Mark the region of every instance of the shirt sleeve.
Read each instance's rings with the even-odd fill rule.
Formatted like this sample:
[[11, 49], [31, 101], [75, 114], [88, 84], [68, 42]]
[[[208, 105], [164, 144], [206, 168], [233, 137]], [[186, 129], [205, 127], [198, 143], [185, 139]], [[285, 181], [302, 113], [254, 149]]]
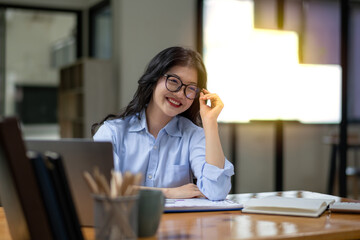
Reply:
[[93, 140], [96, 141], [104, 141], [111, 142], [113, 147], [114, 168], [116, 172], [117, 171], [120, 171], [120, 160], [118, 155], [116, 151], [117, 147], [117, 142], [116, 144], [115, 136], [112, 130], [109, 125], [105, 122], [97, 131], [93, 137]]
[[210, 200], [221, 200], [225, 199], [231, 188], [231, 176], [234, 175], [234, 168], [232, 164], [225, 158], [225, 163], [223, 169], [217, 167], [206, 162], [205, 157], [205, 137], [204, 133], [201, 128], [199, 132], [198, 130], [192, 137], [190, 143], [190, 157], [191, 167], [195, 177], [197, 178], [197, 185], [202, 193]]

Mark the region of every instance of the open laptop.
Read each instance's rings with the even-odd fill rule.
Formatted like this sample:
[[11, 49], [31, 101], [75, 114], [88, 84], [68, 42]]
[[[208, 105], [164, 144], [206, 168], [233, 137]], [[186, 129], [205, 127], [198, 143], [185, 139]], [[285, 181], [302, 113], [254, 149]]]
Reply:
[[75, 139], [50, 140], [44, 140], [26, 139], [25, 143], [27, 150], [32, 150], [41, 152], [50, 151], [56, 152], [62, 156], [63, 162], [67, 176], [71, 191], [71, 192], [78, 216], [81, 226], [94, 226], [93, 203], [92, 194], [83, 176], [83, 172], [87, 171], [92, 174], [94, 166], [98, 166], [101, 172], [106, 176], [107, 180], [110, 180], [111, 171], [113, 168], [113, 155], [112, 144], [109, 142], [95, 142], [90, 139]]

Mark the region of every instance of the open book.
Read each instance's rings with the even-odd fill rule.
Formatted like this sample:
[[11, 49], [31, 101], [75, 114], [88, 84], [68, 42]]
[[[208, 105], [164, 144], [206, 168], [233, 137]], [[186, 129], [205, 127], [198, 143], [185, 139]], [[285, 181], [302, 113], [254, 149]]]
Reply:
[[334, 199], [320, 199], [298, 198], [293, 198], [274, 196], [259, 198], [254, 198], [244, 203], [244, 207], [242, 212], [247, 213], [255, 213], [268, 214], [285, 215], [302, 216], [311, 217], [317, 217], [321, 215], [327, 208], [329, 204], [334, 202]]
[[230, 211], [231, 210], [241, 210], [243, 206], [242, 204], [233, 201], [228, 199], [223, 200], [219, 201], [213, 201], [203, 198], [193, 198], [191, 199], [166, 199], [165, 204], [164, 212], [184, 212], [207, 211], [218, 211], [222, 210], [222, 211], [226, 210]]

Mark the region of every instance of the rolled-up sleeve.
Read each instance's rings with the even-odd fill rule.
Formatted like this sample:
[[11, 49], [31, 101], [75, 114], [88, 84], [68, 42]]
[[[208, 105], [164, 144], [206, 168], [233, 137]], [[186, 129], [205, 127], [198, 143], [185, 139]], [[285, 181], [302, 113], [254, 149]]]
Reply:
[[200, 190], [208, 199], [213, 200], [221, 200], [225, 199], [231, 188], [231, 176], [234, 175], [234, 169], [232, 164], [225, 158], [225, 165], [223, 170], [213, 165], [209, 164], [205, 162], [203, 166], [202, 172], [202, 176], [198, 180], [197, 184]]
[[191, 144], [190, 151], [190, 159], [192, 170], [194, 174], [197, 179], [197, 185], [202, 193], [210, 200], [221, 200], [225, 199], [231, 188], [231, 176], [234, 175], [234, 168], [232, 164], [225, 158], [224, 168], [219, 168], [206, 162], [205, 157], [205, 137], [202, 131], [198, 131], [193, 137], [189, 144]]

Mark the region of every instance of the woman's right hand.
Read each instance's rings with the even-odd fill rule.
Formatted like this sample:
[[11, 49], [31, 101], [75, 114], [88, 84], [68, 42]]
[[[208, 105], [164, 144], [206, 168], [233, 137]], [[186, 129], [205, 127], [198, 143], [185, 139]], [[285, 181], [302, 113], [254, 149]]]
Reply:
[[[203, 124], [205, 124], [209, 122], [212, 123], [217, 123], [217, 119], [224, 106], [224, 105], [222, 101], [219, 96], [215, 93], [211, 93], [207, 90], [206, 89], [202, 89], [200, 93], [199, 101], [200, 105], [200, 113]], [[210, 100], [210, 105], [209, 107], [205, 101]]]

